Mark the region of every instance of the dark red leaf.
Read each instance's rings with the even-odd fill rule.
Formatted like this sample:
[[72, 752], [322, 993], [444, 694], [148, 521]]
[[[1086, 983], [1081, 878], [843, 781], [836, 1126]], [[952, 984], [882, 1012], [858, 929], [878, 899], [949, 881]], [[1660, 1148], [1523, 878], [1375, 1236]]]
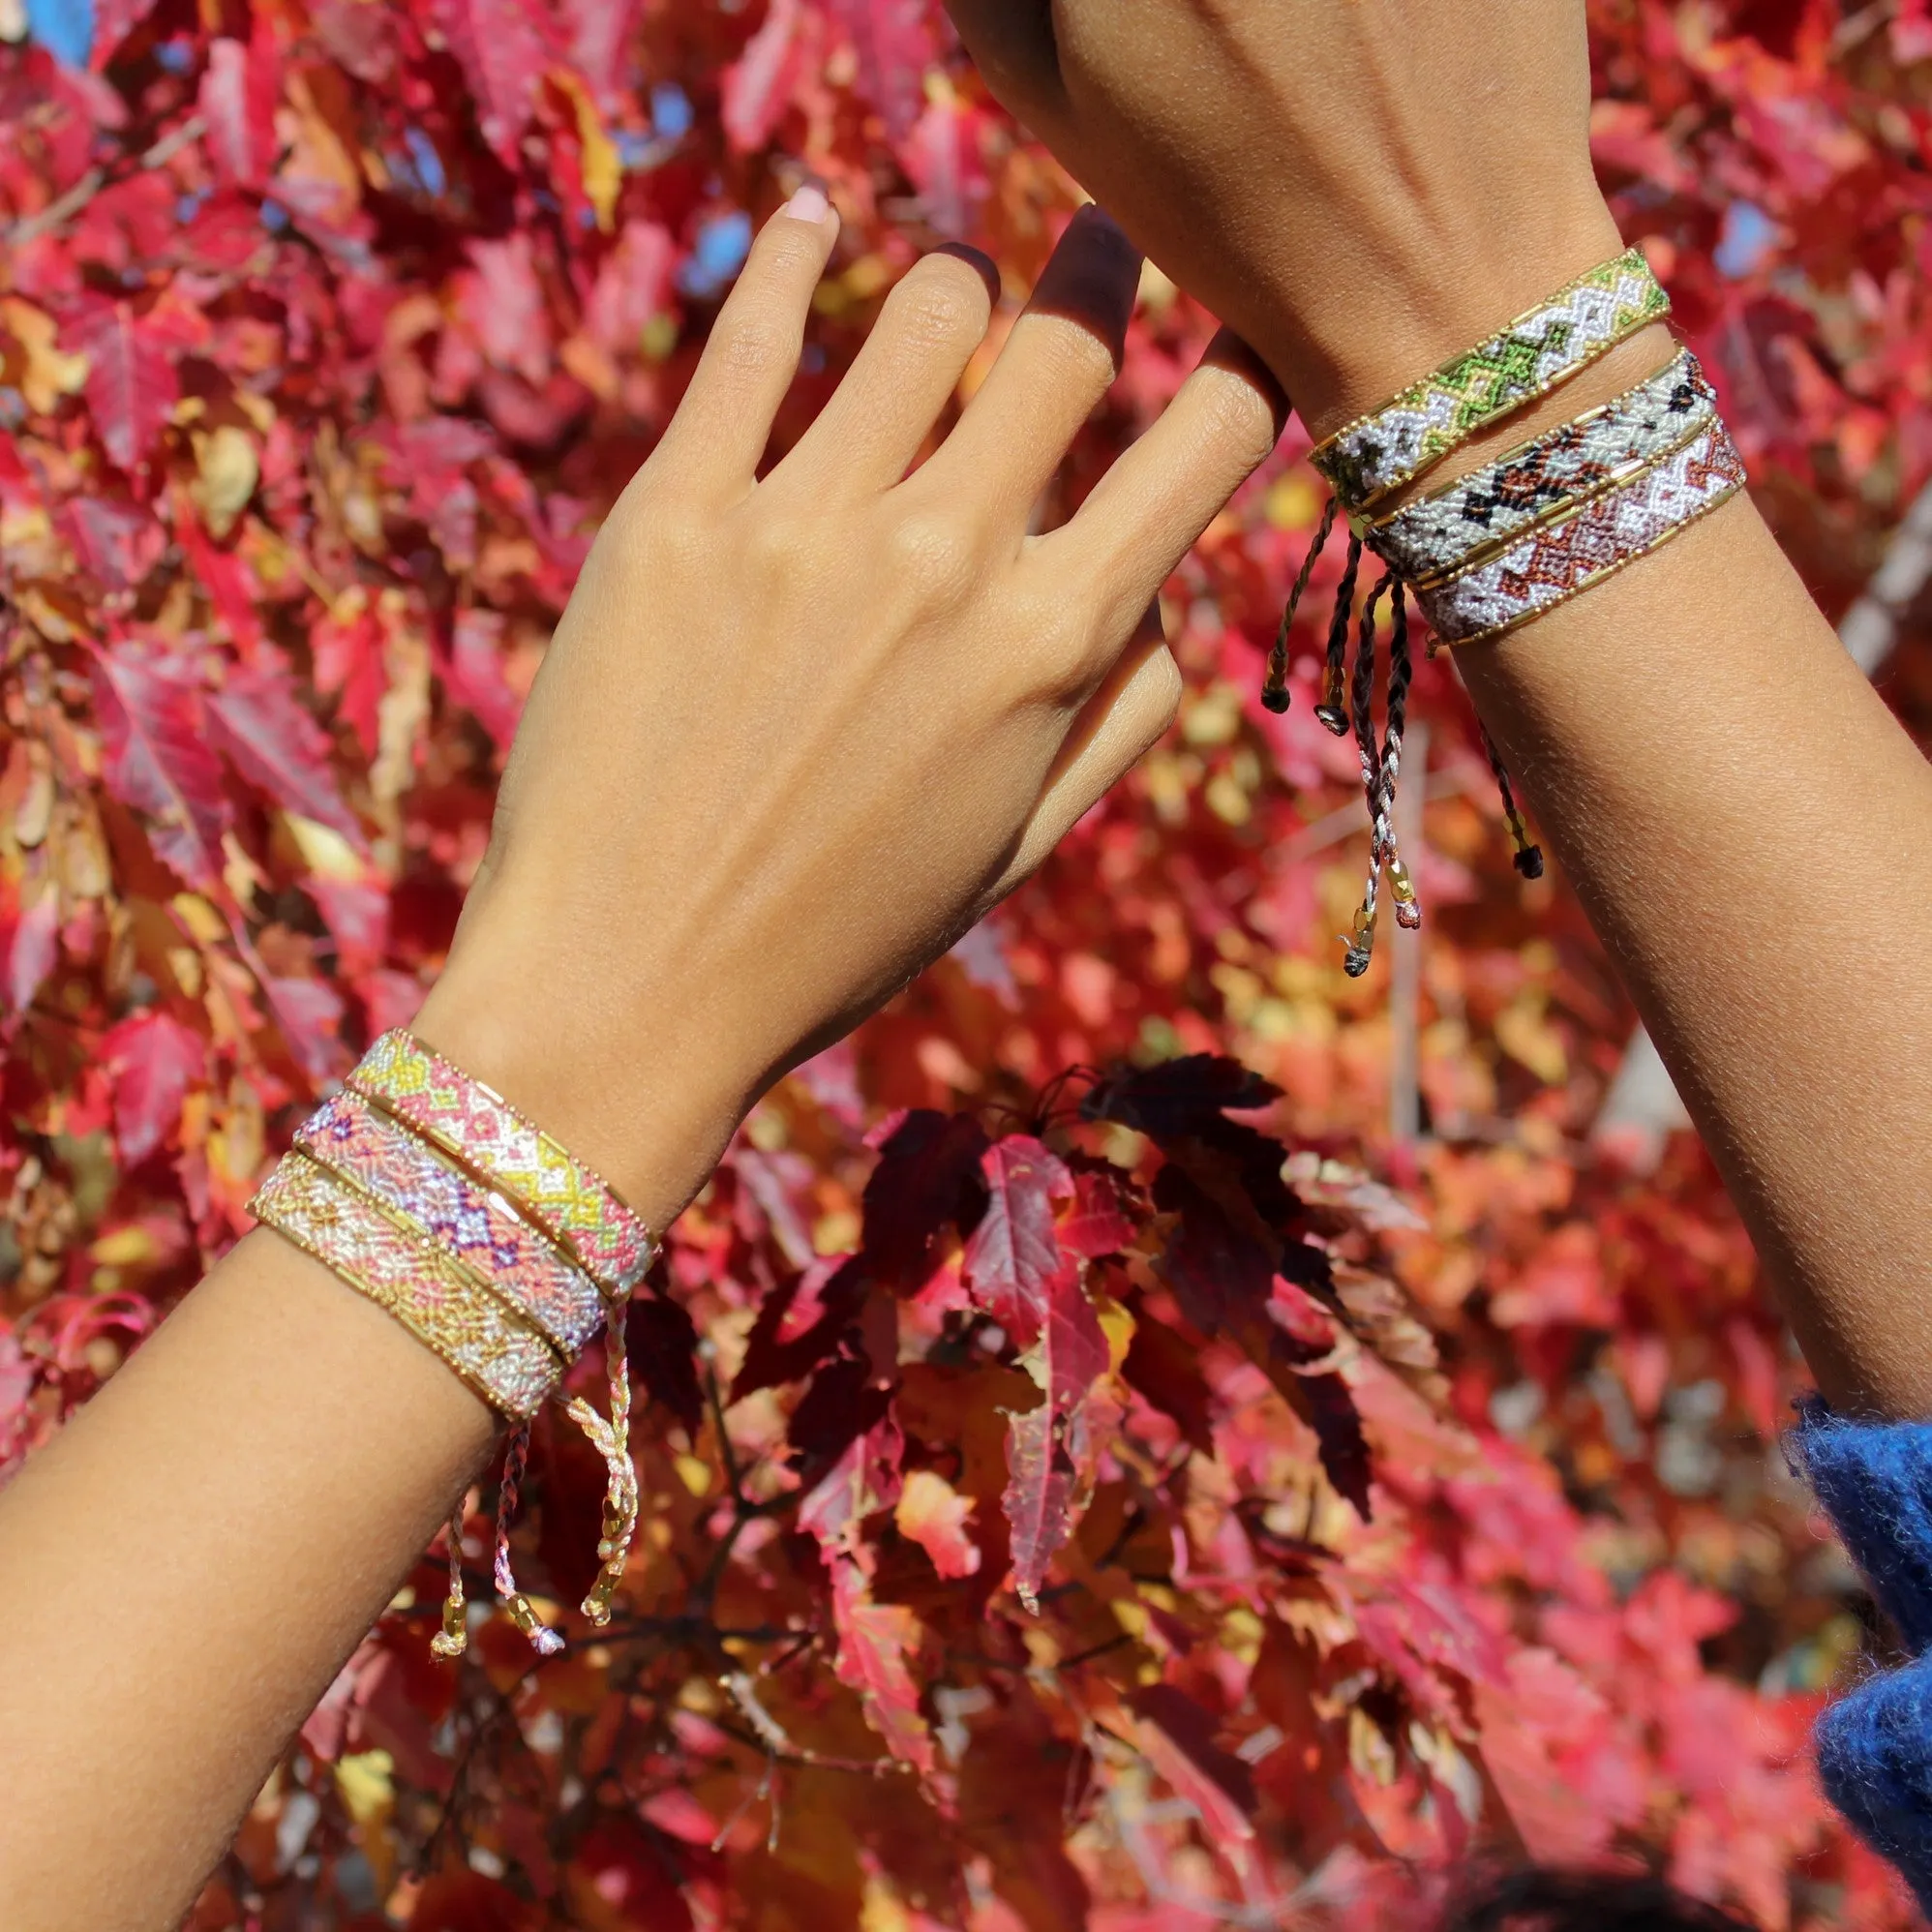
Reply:
[[642, 1383], [649, 1400], [662, 1405], [694, 1435], [702, 1422], [704, 1404], [696, 1364], [698, 1337], [689, 1314], [680, 1305], [659, 1295], [642, 1295], [632, 1300], [625, 1313], [625, 1344], [634, 1376]]
[[987, 1144], [984, 1131], [974, 1117], [922, 1110], [910, 1111], [890, 1124], [883, 1137], [871, 1136], [881, 1156], [863, 1193], [864, 1257], [880, 1278], [904, 1288], [918, 1288], [927, 1276], [933, 1249], [950, 1226], [967, 1230], [977, 1222], [984, 1199], [979, 1162]]

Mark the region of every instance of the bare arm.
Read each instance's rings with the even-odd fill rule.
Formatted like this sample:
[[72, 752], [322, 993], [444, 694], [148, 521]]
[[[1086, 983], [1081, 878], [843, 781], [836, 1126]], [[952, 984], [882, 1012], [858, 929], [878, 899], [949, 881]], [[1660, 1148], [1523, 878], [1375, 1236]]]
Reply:
[[[1891, 1415], [1932, 1415], [1932, 773], [1843, 651], [1749, 502], [1736, 499], [1658, 554], [1503, 640], [1460, 650], [1456, 662], [1629, 985], [1754, 1236], [1825, 1392], [1841, 1406]], [[997, 88], [1163, 265], [1263, 349], [1317, 438], [1374, 406], [1621, 246], [1590, 170], [1587, 57], [1581, 0], [1258, 0], [1239, 8], [1193, 0], [953, 0], [962, 32]], [[1606, 399], [1662, 365], [1670, 342], [1656, 329], [1447, 464], [1431, 484]]]
[[[1117, 228], [1092, 216], [1075, 221], [996, 366], [937, 455], [905, 476], [988, 324], [987, 264], [936, 255], [901, 283], [853, 373], [807, 437], [761, 481], [754, 478], [836, 224], [808, 205], [761, 236], [676, 422], [605, 528], [535, 687], [452, 961], [417, 1025], [428, 1041], [498, 1088], [611, 1178], [658, 1229], [696, 1190], [743, 1111], [772, 1077], [903, 984], [1029, 869], [1171, 719], [1179, 675], [1145, 613], [1176, 560], [1274, 440], [1272, 384], [1225, 342], [1063, 530], [1029, 536], [1028, 511], [1110, 378], [1140, 265]], [[178, 1920], [289, 1736], [407, 1573], [495, 1436], [491, 1412], [400, 1326], [270, 1233], [257, 1231], [218, 1267], [101, 1397], [0, 1496], [0, 1915], [10, 1932], [154, 1932]]]

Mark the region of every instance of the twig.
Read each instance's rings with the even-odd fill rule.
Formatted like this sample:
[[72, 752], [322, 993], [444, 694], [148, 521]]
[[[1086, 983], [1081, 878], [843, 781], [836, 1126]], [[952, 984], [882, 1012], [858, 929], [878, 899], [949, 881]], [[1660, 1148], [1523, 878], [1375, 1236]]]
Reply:
[[99, 165], [87, 170], [75, 183], [37, 214], [21, 219], [0, 240], [0, 244], [10, 248], [21, 246], [55, 228], [85, 207], [97, 195], [113, 182], [163, 166], [181, 150], [206, 134], [206, 120], [196, 112], [118, 169]]

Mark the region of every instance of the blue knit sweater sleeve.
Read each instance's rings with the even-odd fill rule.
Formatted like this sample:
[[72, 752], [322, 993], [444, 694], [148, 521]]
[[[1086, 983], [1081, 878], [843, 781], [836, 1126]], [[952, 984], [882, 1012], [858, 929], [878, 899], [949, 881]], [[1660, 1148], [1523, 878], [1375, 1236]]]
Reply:
[[1874, 1848], [1896, 1865], [1932, 1917], [1932, 1424], [1858, 1424], [1835, 1417], [1816, 1399], [1802, 1405], [1800, 1424], [1792, 1440], [1793, 1456], [1911, 1655], [1911, 1663], [1868, 1680], [1831, 1705], [1818, 1723], [1817, 1742], [1821, 1778], [1830, 1798]]

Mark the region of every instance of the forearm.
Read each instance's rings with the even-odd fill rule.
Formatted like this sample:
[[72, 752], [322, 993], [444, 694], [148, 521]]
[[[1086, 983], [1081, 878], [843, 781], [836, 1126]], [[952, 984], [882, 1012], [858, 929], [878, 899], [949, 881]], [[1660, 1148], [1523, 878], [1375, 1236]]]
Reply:
[[0, 1623], [0, 1856], [11, 1932], [172, 1923], [187, 1908], [291, 1735], [400, 1585], [463, 1487], [478, 1473], [497, 1429], [491, 1411], [408, 1332], [295, 1249], [261, 1231], [218, 1266], [108, 1386], [0, 1497], [9, 1615]]
[[1841, 648], [1750, 503], [1737, 499], [1651, 558], [1505, 639], [1459, 653], [1457, 665], [1645, 1019], [1755, 1240], [1825, 1394], [1845, 1408], [1897, 1416], [1932, 1415], [1932, 1307], [1924, 1259], [1932, 1246], [1932, 771]]
[[[1922, 1258], [1932, 1242], [1932, 770], [1845, 652], [1750, 501], [1738, 498], [1622, 572], [1501, 639], [1458, 649], [1456, 666], [1652, 1032], [1765, 1261], [1823, 1390], [1842, 1407], [1889, 1415], [1932, 1415], [1932, 1329]], [[1653, 327], [1571, 383], [1470, 443], [1427, 480], [1431, 488], [1601, 403], [1661, 367], [1673, 348], [1667, 331]], [[1415, 351], [1400, 369], [1381, 343], [1365, 343], [1359, 360], [1311, 404], [1317, 436], [1416, 374]], [[1524, 252], [1512, 272], [1550, 288], [1616, 241], [1606, 209], [1577, 213], [1578, 239]], [[1451, 319], [1481, 306], [1480, 288], [1443, 287], [1434, 354], [1447, 355], [1482, 330]]]

